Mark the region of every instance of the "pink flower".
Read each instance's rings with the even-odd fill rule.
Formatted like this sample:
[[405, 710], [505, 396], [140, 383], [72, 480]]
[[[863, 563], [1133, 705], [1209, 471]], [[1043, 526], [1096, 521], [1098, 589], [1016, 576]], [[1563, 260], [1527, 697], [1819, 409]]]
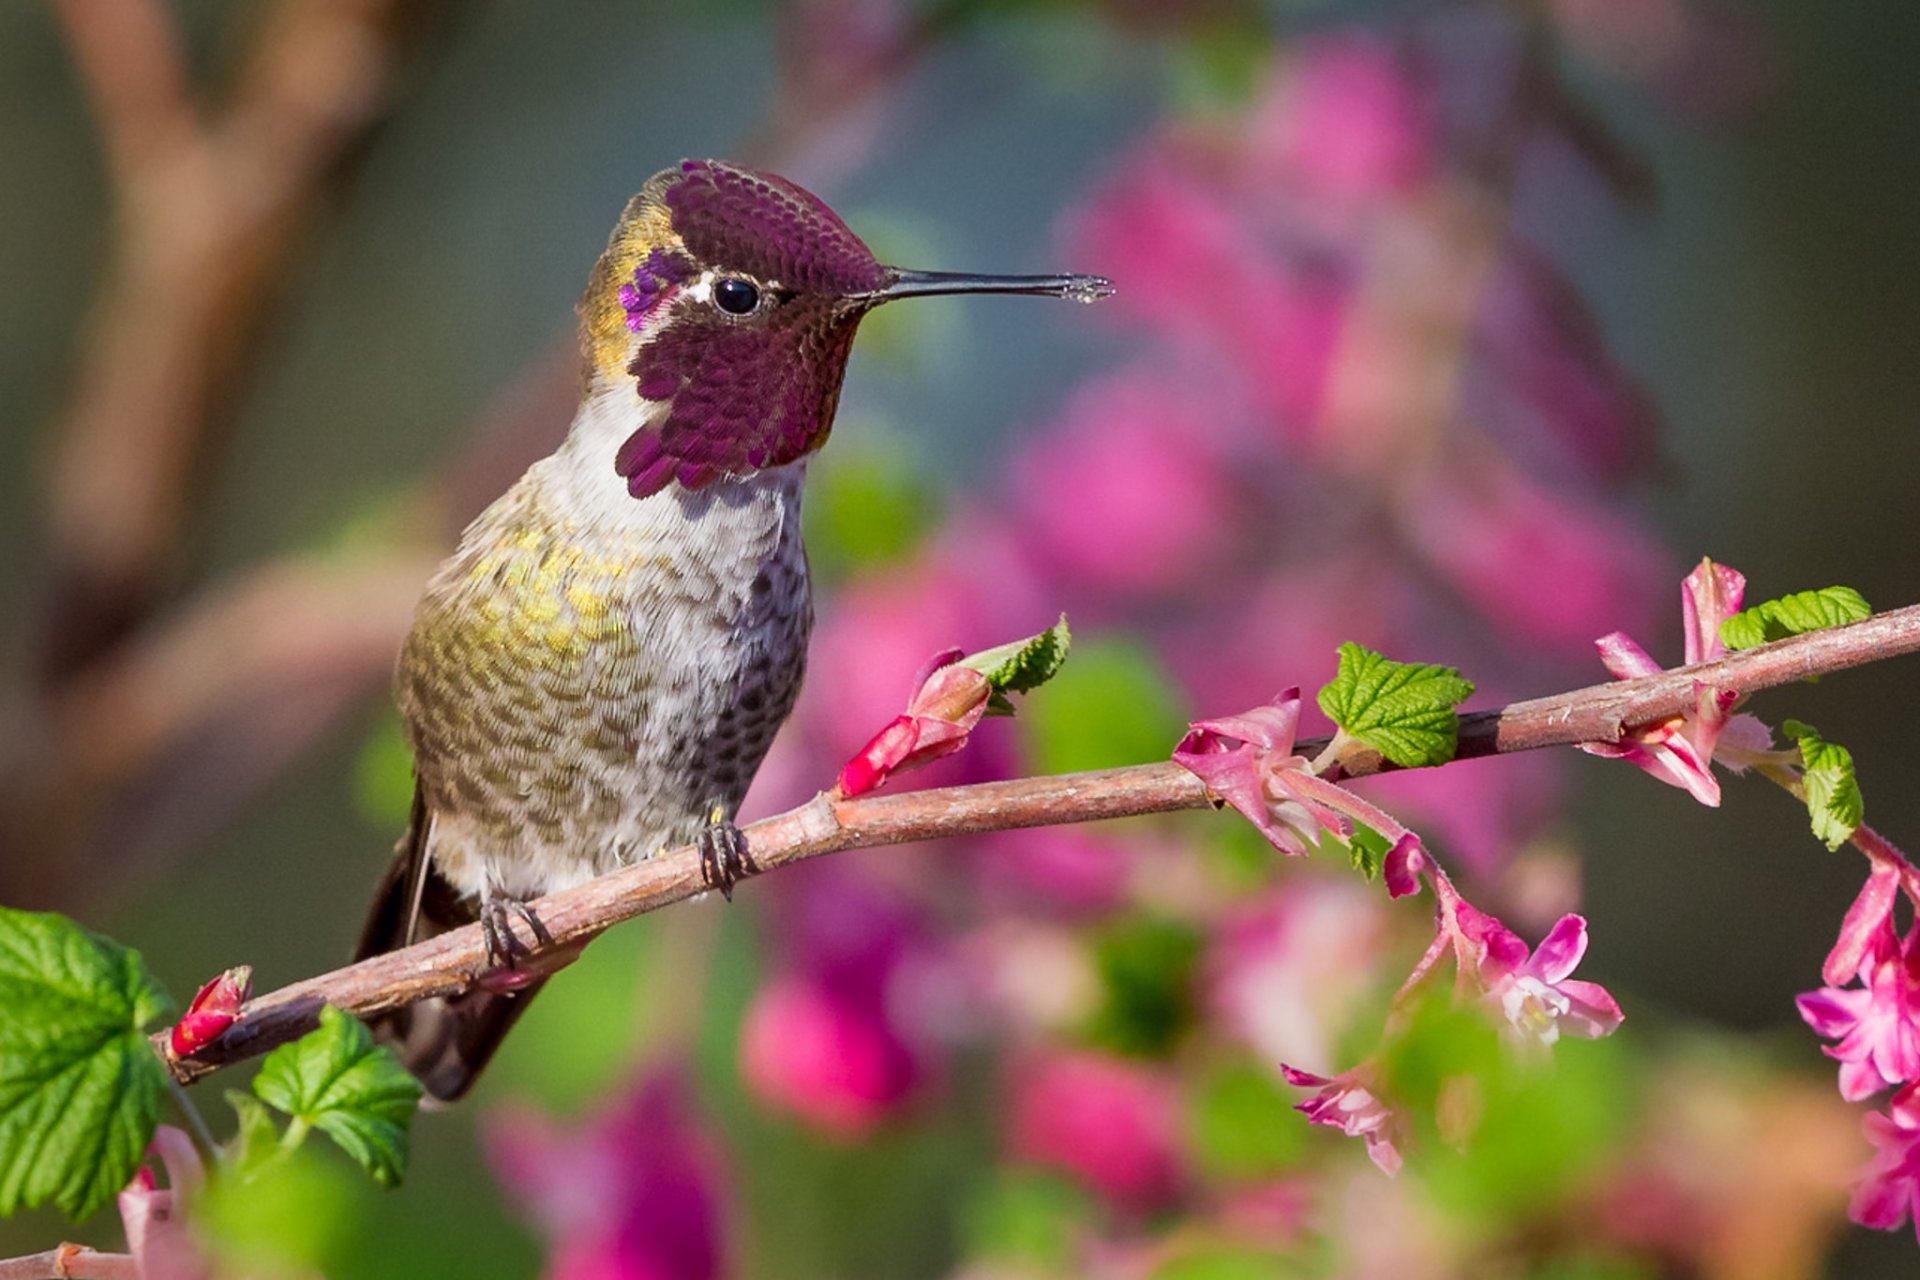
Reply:
[[206, 1172], [197, 1148], [186, 1133], [169, 1125], [157, 1126], [146, 1155], [160, 1160], [167, 1173], [168, 1188], [159, 1189], [150, 1167], [143, 1164], [116, 1200], [128, 1246], [142, 1280], [211, 1280], [216, 1269], [204, 1254], [190, 1218], [192, 1207], [204, 1184]]
[[594, 1117], [569, 1132], [532, 1108], [504, 1108], [489, 1119], [485, 1136], [488, 1157], [504, 1187], [548, 1238], [551, 1251], [543, 1276], [548, 1280], [711, 1280], [724, 1273], [720, 1171], [715, 1151], [693, 1118], [678, 1076], [664, 1072], [638, 1083]]
[[1430, 130], [1424, 92], [1398, 58], [1382, 45], [1350, 38], [1313, 41], [1284, 65], [1283, 79], [1256, 109], [1247, 125], [1257, 161], [1311, 199], [1344, 208], [1401, 195], [1424, 181], [1430, 166]]
[[763, 1099], [782, 1106], [823, 1131], [842, 1137], [857, 1137], [871, 1130], [910, 1092], [919, 1075], [913, 1056], [881, 1018], [872, 1017], [872, 1011], [839, 999], [819, 984], [791, 978], [776, 978], [758, 993], [746, 1015], [741, 1032], [741, 1068], [746, 1084]]
[[952, 648], [936, 655], [920, 668], [906, 712], [888, 723], [842, 768], [836, 788], [841, 796], [858, 796], [881, 786], [892, 774], [917, 768], [964, 748], [974, 727], [985, 714], [992, 690], [983, 673], [958, 664], [965, 652]]
[[1660, 554], [1639, 527], [1569, 491], [1548, 489], [1491, 453], [1461, 448], [1450, 465], [1436, 468], [1399, 508], [1414, 546], [1439, 574], [1497, 626], [1509, 642], [1530, 647], [1581, 645], [1602, 627], [1632, 613], [1659, 573]]
[[1124, 1209], [1142, 1211], [1166, 1204], [1177, 1191], [1183, 1171], [1178, 1138], [1183, 1118], [1174, 1083], [1150, 1067], [1089, 1052], [1057, 1054], [1032, 1061], [1014, 1073], [1008, 1144], [1013, 1159], [1065, 1169]]
[[1212, 793], [1243, 814], [1280, 852], [1301, 857], [1323, 831], [1342, 841], [1351, 839], [1356, 819], [1387, 839], [1397, 849], [1417, 847], [1419, 838], [1391, 816], [1350, 791], [1313, 774], [1308, 761], [1293, 750], [1300, 709], [1299, 688], [1289, 688], [1267, 704], [1238, 715], [1193, 722], [1171, 758], [1201, 779]]
[[1106, 595], [1154, 592], [1181, 584], [1225, 551], [1231, 522], [1220, 517], [1232, 484], [1221, 447], [1219, 418], [1176, 377], [1135, 371], [1101, 377], [1082, 386], [1054, 426], [1018, 455], [1015, 473], [1016, 515], [1024, 539], [1062, 585]]
[[1895, 937], [1890, 910], [1883, 914], [1856, 972], [1861, 986], [1842, 988], [1828, 986], [1799, 996], [1796, 1003], [1804, 1019], [1820, 1036], [1838, 1041], [1823, 1051], [1840, 1062], [1839, 1085], [1843, 1098], [1858, 1101], [1890, 1085], [1901, 1085], [1920, 1078], [1920, 945], [1915, 945], [1920, 930], [1911, 931], [1904, 942]]
[[740, 1068], [747, 1087], [761, 1099], [836, 1137], [856, 1137], [869, 1131], [899, 1108], [933, 1071], [927, 1026], [911, 1020], [926, 1004], [903, 999], [904, 985], [933, 969], [919, 923], [887, 888], [845, 867], [815, 866], [796, 873], [779, 905], [782, 915], [772, 979], [756, 994], [745, 1015], [740, 1044]]
[[242, 965], [227, 970], [203, 986], [193, 998], [184, 1014], [171, 1031], [169, 1047], [175, 1057], [186, 1057], [219, 1039], [233, 1023], [250, 993], [251, 966]]
[[1398, 1126], [1393, 1112], [1369, 1089], [1364, 1069], [1358, 1068], [1329, 1079], [1282, 1063], [1281, 1072], [1286, 1082], [1296, 1087], [1318, 1089], [1317, 1094], [1296, 1106], [1312, 1123], [1331, 1126], [1350, 1136], [1363, 1138], [1369, 1157], [1384, 1174], [1397, 1175], [1403, 1162], [1395, 1141]]
[[1375, 977], [1385, 933], [1384, 909], [1378, 896], [1352, 877], [1296, 876], [1282, 888], [1228, 914], [1214, 933], [1206, 968], [1207, 1003], [1223, 1025], [1270, 1062], [1328, 1059], [1354, 1007]]
[[1495, 919], [1461, 901], [1455, 906], [1462, 932], [1477, 949], [1478, 971], [1488, 999], [1498, 1007], [1513, 1033], [1523, 1040], [1551, 1046], [1564, 1030], [1583, 1039], [1610, 1035], [1624, 1020], [1616, 1001], [1601, 985], [1569, 978], [1587, 949], [1586, 921], [1578, 915], [1564, 915], [1530, 955], [1523, 940]]
[[[1607, 758], [1626, 759], [1658, 779], [1687, 791], [1703, 804], [1718, 806], [1721, 792], [1710, 766], [1723, 743], [1728, 748], [1723, 763], [1736, 768], [1771, 745], [1768, 728], [1753, 716], [1730, 714], [1738, 693], [1695, 682], [1696, 704], [1692, 711], [1651, 725], [1635, 728], [1616, 742], [1580, 744], [1583, 751]], [[1739, 610], [1745, 579], [1736, 571], [1705, 558], [1682, 583], [1686, 665], [1715, 660], [1726, 653], [1719, 636], [1719, 623]], [[1595, 642], [1604, 665], [1619, 680], [1656, 674], [1663, 669], [1624, 632], [1613, 632]]]
[[1893, 1096], [1887, 1114], [1869, 1113], [1863, 1122], [1866, 1136], [1877, 1152], [1855, 1188], [1848, 1210], [1851, 1221], [1879, 1231], [1896, 1229], [1911, 1218], [1920, 1237], [1920, 1085], [1908, 1085]]

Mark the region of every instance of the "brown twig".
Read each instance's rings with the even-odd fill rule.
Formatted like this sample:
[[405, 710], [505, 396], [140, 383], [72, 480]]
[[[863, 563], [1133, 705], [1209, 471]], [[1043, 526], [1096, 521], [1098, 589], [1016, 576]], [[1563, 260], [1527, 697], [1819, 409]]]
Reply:
[[[744, 829], [755, 865], [762, 871], [831, 852], [1025, 827], [1094, 821], [1208, 807], [1213, 801], [1198, 779], [1169, 761], [1113, 769], [835, 801], [825, 796]], [[1910, 606], [1840, 628], [1799, 636], [1713, 662], [1463, 715], [1457, 757], [1462, 758], [1619, 739], [1625, 731], [1682, 714], [1697, 705], [1696, 684], [1705, 682], [1747, 693], [1920, 650], [1920, 606]], [[488, 968], [481, 931], [477, 924], [283, 988], [249, 1003], [227, 1035], [192, 1060], [168, 1060], [177, 1077], [186, 1082], [286, 1042], [312, 1028], [323, 1004], [366, 1015], [466, 989]], [[613, 924], [703, 893], [699, 851], [689, 845], [532, 904], [558, 950], [581, 945]], [[1342, 761], [1348, 777], [1380, 772], [1391, 766], [1365, 754]], [[166, 1059], [164, 1034], [154, 1040]]]
[[105, 1253], [82, 1245], [64, 1244], [39, 1253], [0, 1260], [0, 1280], [140, 1280], [140, 1269], [136, 1259], [129, 1254]]

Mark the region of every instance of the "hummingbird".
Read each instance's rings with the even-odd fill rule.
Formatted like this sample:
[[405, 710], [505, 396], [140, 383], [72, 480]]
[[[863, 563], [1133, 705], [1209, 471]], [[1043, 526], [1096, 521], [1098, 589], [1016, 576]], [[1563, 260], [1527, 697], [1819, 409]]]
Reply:
[[[734, 815], [800, 688], [813, 615], [800, 515], [806, 465], [830, 434], [855, 331], [868, 311], [898, 299], [965, 293], [1029, 294], [1092, 301], [1113, 291], [1106, 278], [1083, 275], [1012, 276], [915, 271], [884, 265], [823, 201], [784, 178], [716, 160], [689, 160], [652, 176], [624, 208], [578, 306], [584, 389], [566, 439], [475, 519], [424, 590], [399, 658], [394, 686], [416, 773], [411, 819], [370, 911], [355, 958], [367, 958], [479, 920], [491, 963], [509, 976], [530, 949], [515, 937], [510, 918], [521, 918], [539, 944], [550, 941], [527, 903], [675, 846], [699, 845], [704, 882], [726, 894], [754, 866]], [[546, 977], [532, 976], [515, 991], [497, 983], [378, 1015], [373, 1028], [438, 1101], [462, 1097]]]

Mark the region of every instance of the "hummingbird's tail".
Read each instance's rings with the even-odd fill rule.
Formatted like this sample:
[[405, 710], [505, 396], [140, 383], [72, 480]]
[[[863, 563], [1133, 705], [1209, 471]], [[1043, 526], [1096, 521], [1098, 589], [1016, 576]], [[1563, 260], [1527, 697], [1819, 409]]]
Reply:
[[[422, 1085], [431, 1100], [448, 1104], [464, 1096], [543, 983], [544, 977], [508, 994], [476, 990], [458, 996], [426, 999], [367, 1019], [376, 1039], [390, 1048]], [[374, 898], [353, 959], [357, 961], [400, 948], [474, 922], [477, 913], [432, 868], [426, 845], [431, 822], [417, 784], [408, 828], [396, 848], [395, 857]]]

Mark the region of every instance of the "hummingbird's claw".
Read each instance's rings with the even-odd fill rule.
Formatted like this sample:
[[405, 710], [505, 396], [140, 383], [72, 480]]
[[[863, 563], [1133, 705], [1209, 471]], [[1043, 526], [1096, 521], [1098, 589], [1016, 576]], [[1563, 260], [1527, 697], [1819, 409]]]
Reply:
[[527, 903], [505, 895], [489, 893], [483, 899], [480, 916], [488, 964], [495, 969], [512, 969], [517, 967], [522, 956], [531, 955], [531, 950], [514, 934], [509, 917], [517, 916], [525, 923], [540, 948], [553, 946], [553, 937]]
[[710, 814], [708, 824], [695, 839], [700, 850], [702, 880], [709, 888], [716, 889], [730, 902], [732, 889], [739, 880], [760, 870], [751, 858], [744, 835], [721, 806], [715, 806]]

